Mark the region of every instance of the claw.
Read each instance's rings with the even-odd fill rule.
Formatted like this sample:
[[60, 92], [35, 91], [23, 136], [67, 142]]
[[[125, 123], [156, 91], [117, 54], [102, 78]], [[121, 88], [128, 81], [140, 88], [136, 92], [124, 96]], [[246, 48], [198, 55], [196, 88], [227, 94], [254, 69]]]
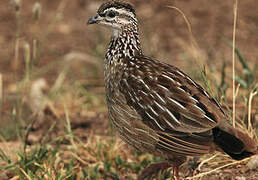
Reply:
[[178, 166], [174, 165], [173, 166], [173, 176], [175, 179], [176, 180], [180, 180], [179, 173], [178, 174], [179, 170], [178, 172]]

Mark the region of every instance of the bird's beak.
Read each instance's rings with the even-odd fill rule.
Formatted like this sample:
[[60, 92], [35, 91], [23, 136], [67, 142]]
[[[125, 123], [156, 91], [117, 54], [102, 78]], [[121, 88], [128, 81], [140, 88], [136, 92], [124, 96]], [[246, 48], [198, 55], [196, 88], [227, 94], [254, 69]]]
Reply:
[[101, 19], [101, 18], [98, 14], [94, 16], [89, 19], [87, 23], [89, 25], [90, 24], [94, 24], [98, 23]]

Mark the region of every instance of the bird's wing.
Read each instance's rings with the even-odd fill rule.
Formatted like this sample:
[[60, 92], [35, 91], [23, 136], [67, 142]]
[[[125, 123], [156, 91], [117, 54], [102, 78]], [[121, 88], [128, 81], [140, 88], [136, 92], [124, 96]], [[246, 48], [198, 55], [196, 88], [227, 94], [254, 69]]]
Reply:
[[[218, 125], [221, 118], [225, 118], [225, 114], [216, 100], [209, 95], [201, 86], [196, 83], [189, 77], [181, 71], [173, 66], [150, 59], [146, 57], [140, 57], [134, 62], [130, 61], [129, 64], [130, 64], [124, 72], [120, 82], [120, 90], [124, 95], [129, 106], [136, 110], [144, 124], [156, 131], [159, 137], [159, 147], [165, 149], [178, 149], [181, 153], [186, 154], [193, 155], [194, 151], [198, 154], [199, 149], [207, 150], [207, 143], [211, 142], [212, 136], [211, 129]], [[181, 152], [183, 148], [185, 152]], [[129, 66], [135, 66], [132, 68]]]

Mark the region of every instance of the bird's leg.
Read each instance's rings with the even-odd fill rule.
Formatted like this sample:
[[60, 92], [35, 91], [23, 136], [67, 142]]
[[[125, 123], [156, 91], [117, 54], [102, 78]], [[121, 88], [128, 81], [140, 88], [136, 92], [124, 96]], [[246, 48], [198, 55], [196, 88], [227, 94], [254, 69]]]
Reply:
[[142, 171], [142, 173], [138, 176], [138, 180], [150, 179], [153, 175], [157, 175], [159, 172], [159, 171], [163, 170], [162, 171], [167, 169], [171, 167], [171, 164], [168, 162], [157, 162], [159, 163], [154, 163], [150, 165]]
[[178, 167], [175, 163], [173, 166], [173, 176], [176, 180], [180, 180], [179, 174]]

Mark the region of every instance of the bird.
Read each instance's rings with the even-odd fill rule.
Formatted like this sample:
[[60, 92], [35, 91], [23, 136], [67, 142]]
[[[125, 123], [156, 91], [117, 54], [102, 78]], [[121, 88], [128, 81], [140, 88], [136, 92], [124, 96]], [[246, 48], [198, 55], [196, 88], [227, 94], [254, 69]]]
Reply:
[[229, 118], [215, 98], [212, 97], [205, 89], [177, 67], [171, 65], [147, 56], [143, 54], [140, 41], [138, 20], [133, 5], [125, 1], [112, 0], [101, 4], [95, 15], [89, 18], [87, 24], [97, 24], [111, 29], [112, 33], [110, 42], [104, 58], [104, 79], [109, 118], [121, 139], [141, 152], [145, 152], [162, 157], [167, 161], [151, 165], [142, 171], [138, 178], [140, 180], [151, 177], [151, 174], [159, 170], [173, 167], [173, 174], [176, 179], [180, 179], [178, 169], [185, 161], [187, 157], [197, 157], [217, 151], [222, 151], [229, 155], [232, 159], [240, 160], [257, 154], [257, 142], [245, 133], [231, 125], [228, 120]]

